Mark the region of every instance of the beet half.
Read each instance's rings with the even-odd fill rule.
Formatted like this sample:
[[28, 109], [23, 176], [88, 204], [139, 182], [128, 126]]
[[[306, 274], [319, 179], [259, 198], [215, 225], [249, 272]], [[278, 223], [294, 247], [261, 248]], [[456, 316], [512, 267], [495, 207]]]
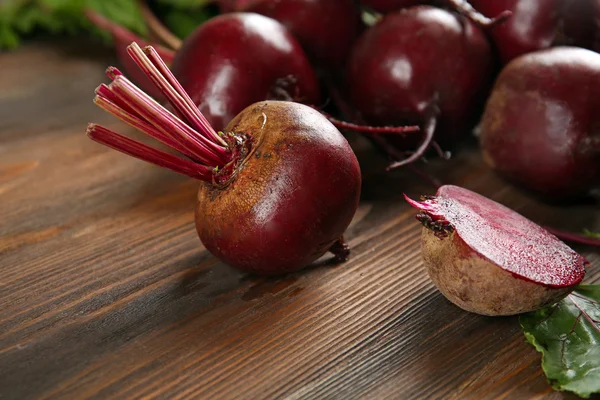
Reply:
[[[484, 100], [493, 79], [493, 60], [491, 48], [483, 32], [467, 20], [457, 15], [438, 8], [427, 6], [417, 6], [388, 14], [378, 23], [366, 31], [357, 41], [349, 60], [347, 81], [352, 101], [367, 123], [375, 125], [421, 125], [426, 137], [420, 149], [426, 148], [436, 131], [436, 139], [447, 144], [468, 133], [468, 129], [476, 122], [479, 106]], [[422, 151], [417, 151], [406, 163], [420, 157]], [[398, 147], [406, 147], [405, 142], [396, 140]]]
[[556, 47], [520, 56], [509, 63], [502, 71], [488, 100], [480, 125], [480, 140], [485, 162], [502, 175], [522, 187], [548, 197], [561, 198], [582, 196], [600, 187], [600, 94], [600, 54], [580, 48]]
[[197, 28], [191, 35], [186, 38], [176, 54], [171, 68], [175, 76], [209, 122], [217, 130], [223, 129], [236, 115], [249, 105], [262, 100], [294, 100], [308, 104], [318, 104], [320, 100], [320, 91], [314, 70], [301, 46], [286, 28], [276, 20], [254, 13], [228, 13], [211, 19]]
[[424, 264], [432, 280], [445, 297], [465, 310], [485, 315], [510, 315], [531, 311], [555, 302], [567, 295], [584, 278], [587, 261], [565, 244], [536, 224], [512, 210], [487, 198], [461, 187], [447, 185], [440, 188], [435, 197], [425, 197], [420, 203], [406, 198], [409, 203], [420, 211], [417, 218], [424, 226], [422, 236], [422, 251]]
[[134, 43], [127, 49], [133, 60], [158, 87], [176, 111], [175, 116], [132, 84], [115, 68], [108, 68], [107, 75], [114, 81], [109, 85], [101, 85], [96, 91], [95, 104], [186, 157], [170, 154], [133, 140], [101, 126], [90, 124], [87, 132], [91, 139], [132, 156], [202, 181], [198, 194], [196, 210], [196, 226], [200, 239], [210, 252], [231, 266], [246, 271], [267, 275], [273, 275], [294, 271], [306, 266], [330, 250], [342, 261], [349, 251], [341, 239], [358, 206], [361, 182], [359, 164], [346, 139], [322, 114], [310, 107], [298, 103], [278, 101], [264, 101], [249, 106], [235, 117], [221, 133], [214, 130], [151, 46], [141, 49]]

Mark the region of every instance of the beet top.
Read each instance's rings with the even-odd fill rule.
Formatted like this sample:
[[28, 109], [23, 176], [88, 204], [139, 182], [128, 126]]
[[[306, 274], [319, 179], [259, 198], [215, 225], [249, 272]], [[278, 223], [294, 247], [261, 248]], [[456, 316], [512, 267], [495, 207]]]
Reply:
[[435, 197], [430, 197], [420, 203], [407, 198], [410, 204], [423, 212], [418, 217], [426, 226], [442, 235], [449, 231], [454, 232], [466, 245], [464, 251], [471, 251], [517, 277], [535, 283], [554, 288], [562, 288], [572, 286], [581, 282], [585, 273], [586, 260], [561, 241], [538, 225], [514, 211], [481, 195], [457, 186], [447, 185], [440, 188]]

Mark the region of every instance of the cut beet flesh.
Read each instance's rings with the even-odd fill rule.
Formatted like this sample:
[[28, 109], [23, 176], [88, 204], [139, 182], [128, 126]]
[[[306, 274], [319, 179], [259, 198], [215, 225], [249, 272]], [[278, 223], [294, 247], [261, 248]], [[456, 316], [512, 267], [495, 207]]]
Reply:
[[447, 185], [439, 189], [436, 196], [419, 202], [407, 198], [408, 202], [423, 213], [418, 218], [432, 229], [441, 233], [454, 231], [471, 250], [481, 257], [519, 278], [554, 288], [562, 288], [572, 286], [581, 282], [585, 273], [584, 267], [588, 262], [564, 243], [538, 225], [509, 208], [471, 191], [457, 186]]

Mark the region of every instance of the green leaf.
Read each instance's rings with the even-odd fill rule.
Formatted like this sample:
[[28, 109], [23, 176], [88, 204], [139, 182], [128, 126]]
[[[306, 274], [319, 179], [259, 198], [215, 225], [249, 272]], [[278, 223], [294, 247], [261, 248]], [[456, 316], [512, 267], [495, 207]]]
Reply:
[[211, 12], [205, 9], [184, 11], [182, 10], [173, 9], [164, 13], [164, 21], [168, 28], [177, 36], [182, 39], [188, 36], [201, 24], [213, 16]]
[[584, 229], [584, 235], [588, 237], [593, 238], [600, 239], [600, 233], [593, 232], [587, 229]]
[[571, 391], [586, 399], [593, 393], [600, 393], [600, 285], [581, 285], [563, 300], [555, 305], [520, 316], [520, 323], [526, 338], [542, 355], [542, 368], [555, 390]]
[[159, 0], [159, 2], [169, 6], [175, 8], [183, 10], [198, 9], [203, 8], [212, 2], [212, 0]]

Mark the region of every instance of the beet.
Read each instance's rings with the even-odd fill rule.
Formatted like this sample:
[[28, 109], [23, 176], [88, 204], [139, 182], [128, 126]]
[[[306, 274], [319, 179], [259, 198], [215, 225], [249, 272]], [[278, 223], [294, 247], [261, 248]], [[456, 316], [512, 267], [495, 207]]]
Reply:
[[510, 10], [513, 14], [511, 18], [500, 26], [495, 27], [490, 32], [498, 50], [501, 61], [504, 65], [519, 55], [557, 45], [571, 45], [591, 48], [596, 32], [594, 17], [600, 11], [595, 4], [596, 0], [470, 0], [471, 4], [484, 15], [492, 16], [503, 10]]
[[[448, 11], [428, 6], [418, 6], [386, 15], [379, 23], [369, 29], [359, 38], [350, 56], [347, 80], [352, 101], [367, 123], [378, 125], [407, 125], [418, 124], [425, 125], [424, 130], [428, 139], [436, 131], [436, 139], [446, 143], [466, 134], [477, 118], [479, 107], [483, 102], [493, 77], [493, 59], [490, 46], [484, 34], [470, 22]], [[397, 141], [398, 146], [403, 146], [402, 141]], [[436, 122], [439, 117], [437, 129]]]
[[290, 30], [316, 64], [330, 70], [336, 68], [342, 67], [350, 51], [352, 45], [358, 36], [361, 29], [360, 11], [354, 0], [253, 0], [243, 8], [244, 11], [255, 12], [272, 18], [280, 22]]
[[134, 44], [127, 49], [132, 58], [168, 99], [179, 117], [151, 99], [114, 68], [108, 68], [107, 75], [114, 81], [109, 85], [101, 85], [96, 91], [96, 104], [142, 132], [160, 141], [186, 158], [159, 150], [121, 135], [101, 126], [90, 124], [88, 134], [93, 140], [130, 155], [202, 181], [198, 194], [196, 210], [196, 226], [200, 239], [210, 252], [231, 266], [246, 271], [268, 275], [279, 274], [297, 270], [308, 265], [329, 250], [340, 260], [347, 256], [348, 250], [341, 239], [358, 206], [361, 182], [360, 169], [356, 158], [346, 139], [321, 113], [310, 107], [294, 102], [264, 101], [249, 106], [236, 116], [222, 132], [216, 133], [151, 46], [143, 50]]
[[584, 49], [568, 47], [557, 47], [523, 55], [510, 62], [500, 74], [485, 109], [480, 126], [480, 140], [485, 162], [506, 178], [522, 187], [552, 198], [581, 196], [600, 186], [600, 93], [600, 54]]
[[481, 195], [460, 187], [448, 185], [440, 187], [435, 197], [425, 197], [420, 203], [406, 198], [411, 205], [421, 211], [416, 218], [423, 224], [422, 249], [424, 263], [433, 282], [448, 299], [465, 310], [486, 315], [508, 315], [531, 311], [556, 302], [568, 294], [584, 278], [587, 261], [565, 244], [536, 224], [512, 210]]
[[320, 100], [320, 93], [315, 73], [306, 55], [300, 45], [285, 27], [273, 19], [253, 13], [231, 13], [215, 17], [200, 26], [186, 39], [173, 60], [172, 71], [183, 87], [213, 127], [218, 130], [223, 129], [231, 119], [249, 105], [264, 99], [296, 100], [309, 104], [318, 104]]

